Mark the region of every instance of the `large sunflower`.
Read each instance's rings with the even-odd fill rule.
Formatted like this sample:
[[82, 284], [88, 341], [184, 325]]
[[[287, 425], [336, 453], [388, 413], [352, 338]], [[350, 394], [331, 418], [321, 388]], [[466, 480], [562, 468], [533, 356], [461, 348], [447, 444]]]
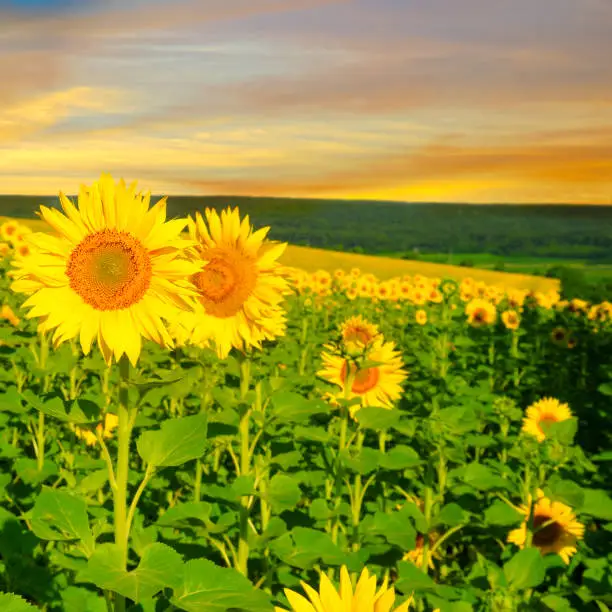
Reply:
[[[532, 528], [533, 534], [532, 545], [540, 550], [541, 554], [557, 553], [565, 563], [569, 565], [569, 559], [576, 551], [577, 540], [584, 538], [584, 525], [577, 520], [573, 511], [569, 506], [557, 501], [552, 501], [545, 496], [542, 490], [538, 489], [538, 498], [533, 508], [533, 521]], [[508, 536], [508, 542], [514, 543], [521, 549], [525, 547], [527, 536], [527, 524], [529, 519], [531, 500], [529, 506], [522, 506], [518, 509], [525, 517], [521, 527], [511, 531]]]
[[250, 225], [248, 214], [241, 222], [239, 210], [228, 208], [219, 215], [212, 209], [205, 209], [206, 222], [198, 212], [195, 219], [189, 219], [189, 235], [197, 244], [194, 251], [194, 258], [203, 268], [191, 278], [199, 293], [199, 303], [193, 315], [184, 317], [186, 325], [190, 318], [191, 340], [196, 345], [206, 345], [212, 342], [220, 359], [226, 358], [232, 347], [242, 350], [248, 347], [260, 347], [263, 340], [271, 340], [285, 333], [285, 312], [281, 305], [285, 295], [291, 292], [287, 274], [277, 261], [287, 244], [264, 240], [270, 228], [266, 227], [254, 232]]
[[[340, 612], [345, 611], [374, 612], [391, 612], [395, 601], [395, 592], [393, 587], [388, 588], [388, 578], [385, 578], [379, 590], [376, 590], [376, 576], [369, 574], [368, 569], [364, 568], [354, 589], [346, 566], [342, 566], [340, 572], [340, 585], [338, 591], [333, 585], [327, 576], [321, 572], [319, 592], [301, 580], [301, 584], [309, 599], [289, 589], [284, 590], [293, 612]], [[411, 601], [410, 599], [392, 611], [394, 612], [407, 612]], [[275, 607], [275, 612], [289, 612], [283, 608]]]
[[572, 418], [572, 414], [568, 404], [559, 402], [556, 398], [543, 398], [529, 406], [526, 411], [526, 416], [523, 420], [522, 431], [537, 438], [538, 442], [543, 442], [547, 435], [541, 425], [545, 425], [566, 420]]
[[40, 216], [59, 234], [33, 233], [26, 237], [33, 250], [28, 257], [14, 259], [12, 290], [30, 295], [22, 307], [30, 309], [27, 318], [40, 317], [39, 332], [54, 330], [53, 339], [55, 345], [78, 335], [82, 349], [87, 355], [96, 338], [107, 364], [125, 354], [134, 365], [141, 353], [141, 336], [171, 347], [172, 341], [162, 320], [172, 320], [181, 309], [192, 309], [196, 293], [186, 278], [199, 270], [198, 264], [180, 258], [184, 248], [191, 243], [179, 237], [187, 222], [181, 219], [167, 222], [165, 197], [149, 209], [150, 194], [135, 194], [135, 183], [127, 187], [122, 179], [116, 186], [110, 175], [103, 174], [91, 187], [81, 186], [77, 207], [60, 191], [60, 200], [64, 213], [41, 205]]
[[[340, 391], [331, 395], [333, 400], [345, 397], [345, 387], [348, 377], [349, 367], [352, 374], [352, 385], [347, 399], [360, 398], [360, 405], [351, 407], [351, 415], [362, 406], [377, 406], [389, 409], [393, 407], [393, 403], [401, 397], [402, 389], [401, 385], [407, 375], [406, 371], [402, 369], [402, 359], [393, 342], [384, 342], [382, 338], [373, 342], [366, 357], [369, 362], [377, 362], [382, 365], [360, 368], [354, 363], [342, 356], [324, 351], [322, 355], [323, 367], [316, 375], [340, 387]], [[331, 350], [332, 346], [326, 345], [326, 349]]]

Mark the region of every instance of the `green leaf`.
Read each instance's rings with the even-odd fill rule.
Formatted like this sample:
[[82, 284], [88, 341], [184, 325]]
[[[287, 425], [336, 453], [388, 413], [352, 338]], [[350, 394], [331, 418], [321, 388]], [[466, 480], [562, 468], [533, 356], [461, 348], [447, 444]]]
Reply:
[[272, 507], [273, 511], [277, 513], [294, 508], [300, 499], [302, 494], [301, 490], [297, 483], [289, 476], [282, 474], [277, 474], [270, 480], [266, 494], [266, 498]]
[[513, 525], [523, 520], [524, 516], [506, 503], [500, 500], [496, 500], [485, 512], [484, 517], [487, 524], [501, 526], [508, 526]]
[[509, 587], [518, 590], [523, 589], [534, 588], [541, 584], [545, 579], [546, 567], [540, 551], [536, 548], [527, 548], [520, 551], [511, 558], [504, 566], [504, 574], [508, 583]]
[[547, 438], [555, 440], [564, 445], [571, 445], [577, 432], [578, 426], [578, 421], [575, 417], [561, 421], [548, 423], [542, 421], [541, 426]]
[[311, 568], [317, 561], [322, 560], [325, 565], [339, 565], [346, 562], [346, 555], [332, 541], [328, 534], [315, 529], [296, 527], [290, 532], [283, 535], [270, 543], [270, 550], [286, 564], [303, 569]]
[[570, 602], [566, 599], [557, 595], [552, 594], [544, 596], [540, 599], [540, 603], [544, 606], [546, 612], [571, 612], [575, 609], [571, 606]]
[[201, 524], [205, 524], [210, 518], [212, 508], [210, 503], [206, 502], [187, 502], [180, 503], [169, 509], [158, 519], [156, 524], [160, 526], [173, 526], [188, 525], [195, 521]]
[[325, 413], [329, 410], [326, 404], [322, 401], [318, 399], [308, 399], [294, 391], [278, 391], [271, 396], [271, 401], [273, 408], [273, 416], [280, 421], [286, 423], [300, 422], [307, 421], [313, 414]]
[[15, 414], [22, 414], [27, 411], [27, 408], [22, 405], [22, 397], [15, 386], [9, 386], [6, 391], [0, 394], [0, 411], [9, 412]]
[[442, 508], [435, 519], [435, 524], [444, 524], [450, 526], [458, 525], [466, 521], [466, 515], [463, 509], [457, 503], [449, 503]]
[[551, 499], [555, 501], [560, 501], [574, 508], [579, 508], [583, 506], [585, 497], [585, 494], [581, 487], [572, 481], [560, 479], [551, 479], [549, 482], [549, 487], [551, 494]]
[[367, 429], [371, 429], [377, 431], [385, 431], [395, 426], [399, 421], [401, 413], [397, 410], [393, 410], [377, 407], [363, 407], [356, 413], [356, 419], [360, 426]]
[[589, 489], [585, 488], [581, 490], [584, 494], [584, 504], [580, 511], [585, 514], [598, 518], [606, 520], [612, 520], [612, 500], [605, 490], [597, 489]]
[[86, 400], [74, 400], [70, 406], [69, 410], [66, 409], [67, 403], [58, 396], [51, 397], [43, 402], [41, 399], [27, 388], [24, 392], [19, 394], [21, 398], [34, 408], [52, 417], [62, 421], [80, 425], [97, 423], [100, 419], [100, 412], [98, 406], [93, 402]]
[[35, 486], [37, 486], [49, 478], [58, 474], [58, 466], [52, 461], [46, 459], [43, 464], [42, 470], [38, 470], [38, 465], [36, 460], [28, 457], [20, 457], [13, 465], [15, 471], [24, 483]]
[[408, 446], [404, 445], [398, 445], [383, 454], [380, 454], [379, 459], [380, 466], [389, 470], [401, 470], [414, 467], [422, 463], [422, 459], [415, 450]]
[[142, 433], [137, 442], [137, 447], [139, 454], [145, 462], [157, 467], [179, 466], [189, 461], [202, 457], [206, 450], [208, 444], [207, 439], [207, 418], [205, 412], [197, 415], [167, 420], [162, 423], [161, 429]]
[[107, 606], [104, 599], [95, 593], [84, 588], [70, 586], [62, 590], [62, 598], [63, 606], [62, 610], [65, 612], [107, 612]]
[[38, 609], [19, 596], [14, 594], [0, 593], [0, 609], [3, 612], [36, 612]]
[[612, 395], [612, 383], [608, 382], [609, 383], [603, 383], [598, 386], [597, 390], [601, 393], [608, 396]]
[[420, 593], [424, 591], [436, 591], [438, 586], [431, 578], [412, 563], [405, 561], [398, 562], [399, 579], [396, 586], [401, 592], [408, 593]]
[[351, 470], [360, 474], [367, 474], [377, 469], [380, 462], [381, 453], [377, 450], [365, 447], [360, 450], [358, 454], [352, 456], [348, 450], [343, 450], [340, 455], [342, 463]]
[[138, 603], [152, 597], [161, 590], [167, 587], [177, 588], [180, 583], [183, 569], [183, 565], [180, 555], [166, 544], [154, 543], [144, 549], [140, 562], [137, 568], [128, 572], [122, 567], [122, 556], [120, 548], [114, 544], [104, 544], [99, 546], [89, 560], [87, 568], [78, 574], [77, 578], [79, 582], [91, 582], [100, 588], [116, 592]]
[[399, 512], [388, 514], [380, 512], [376, 512], [373, 518], [371, 528], [374, 532], [382, 536], [391, 544], [398, 546], [401, 550], [406, 551], [414, 549], [416, 544], [416, 532], [409, 521]]
[[468, 484], [476, 489], [484, 491], [497, 488], [509, 488], [509, 483], [496, 474], [487, 466], [477, 462], [474, 462], [467, 465], [464, 471], [463, 480]]
[[222, 568], [205, 559], [195, 559], [185, 563], [182, 579], [176, 588], [171, 603], [178, 608], [187, 612], [225, 612], [229, 609], [238, 611], [253, 612], [272, 612], [273, 607], [267, 595], [261, 591], [255, 589], [248, 579], [233, 569]]
[[32, 531], [42, 540], [61, 541], [79, 540], [83, 543], [85, 555], [89, 556], [94, 552], [95, 544], [89, 525], [86, 502], [81, 498], [67, 491], [44, 488], [38, 496], [33, 507], [31, 521]]

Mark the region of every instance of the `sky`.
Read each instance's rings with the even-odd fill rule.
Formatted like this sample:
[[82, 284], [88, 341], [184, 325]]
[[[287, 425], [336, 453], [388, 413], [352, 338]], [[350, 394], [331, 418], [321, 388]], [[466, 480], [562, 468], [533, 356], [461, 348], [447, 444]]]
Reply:
[[212, 194], [486, 203], [612, 203], [612, 0], [0, 0], [0, 193], [46, 195], [77, 192], [80, 184], [89, 184], [107, 171], [156, 194]]

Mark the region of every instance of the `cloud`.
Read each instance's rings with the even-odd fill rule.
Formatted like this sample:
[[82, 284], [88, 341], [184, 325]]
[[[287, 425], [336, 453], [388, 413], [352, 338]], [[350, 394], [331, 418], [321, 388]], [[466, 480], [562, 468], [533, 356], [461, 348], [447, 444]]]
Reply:
[[25, 102], [11, 106], [0, 107], [0, 145], [18, 141], [24, 138], [32, 136], [44, 129], [55, 124], [63, 118], [78, 112], [87, 114], [112, 112], [113, 108], [118, 108], [125, 103], [120, 92], [98, 88], [82, 87], [76, 87], [68, 90], [55, 92], [34, 97]]

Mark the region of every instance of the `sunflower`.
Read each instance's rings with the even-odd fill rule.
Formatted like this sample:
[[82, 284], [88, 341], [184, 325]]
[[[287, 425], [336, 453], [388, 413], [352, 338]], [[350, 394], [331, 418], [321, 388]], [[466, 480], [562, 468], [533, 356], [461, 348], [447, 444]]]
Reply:
[[543, 398], [529, 406], [526, 411], [526, 416], [523, 420], [522, 431], [537, 438], [538, 442], [542, 442], [546, 438], [546, 434], [542, 427], [555, 422], [560, 422], [572, 418], [572, 414], [568, 404], [559, 402], [556, 398]]
[[1, 257], [5, 257], [11, 250], [11, 245], [5, 242], [1, 242], [0, 245], [0, 255]]
[[[219, 215], [212, 209], [205, 209], [206, 220], [197, 212], [195, 220], [189, 217], [189, 235], [197, 243], [192, 255], [202, 268], [191, 280], [199, 292], [197, 308], [191, 316], [185, 316], [185, 323], [190, 318], [191, 340], [196, 345], [205, 346], [212, 342], [220, 359], [226, 359], [232, 347], [242, 350], [252, 347], [260, 348], [262, 340], [271, 340], [285, 333], [285, 312], [281, 306], [284, 296], [290, 293], [289, 283], [277, 259], [286, 248], [286, 243], [278, 243], [265, 240], [269, 227], [253, 232], [248, 215], [241, 221], [238, 208], [233, 209], [228, 208]], [[315, 283], [319, 283], [321, 279], [332, 279], [329, 274], [315, 273]]]
[[465, 312], [468, 317], [468, 323], [474, 327], [480, 327], [494, 323], [496, 319], [497, 313], [495, 306], [486, 300], [478, 298], [474, 298], [466, 305]]
[[[388, 578], [385, 578], [377, 593], [376, 588], [376, 576], [369, 574], [368, 569], [364, 568], [354, 589], [346, 566], [342, 566], [340, 570], [340, 585], [338, 591], [333, 585], [325, 573], [321, 572], [320, 577], [320, 585], [318, 593], [310, 586], [302, 581], [300, 583], [308, 598], [288, 589], [284, 591], [293, 612], [338, 612], [349, 610], [368, 612], [391, 612], [395, 601], [395, 592], [393, 587], [388, 587]], [[394, 609], [393, 612], [407, 612], [412, 598]], [[275, 612], [289, 612], [283, 608], [275, 607]]]
[[[542, 490], [538, 489], [538, 497], [533, 509], [533, 519], [532, 528], [533, 534], [532, 545], [540, 550], [541, 554], [557, 553], [565, 563], [569, 565], [569, 559], [577, 550], [576, 545], [578, 540], [584, 537], [584, 525], [577, 520], [573, 511], [569, 506], [557, 501], [552, 501], [545, 496]], [[525, 517], [521, 527], [513, 530], [508, 534], [507, 541], [516, 544], [519, 548], [524, 549], [527, 538], [527, 527], [529, 519], [532, 501], [530, 497], [529, 504], [518, 509]]]
[[502, 313], [501, 317], [504, 324], [507, 329], [514, 330], [518, 329], [520, 322], [520, 318], [517, 312], [513, 310], [507, 310]]
[[348, 319], [340, 326], [340, 330], [344, 346], [348, 353], [353, 355], [360, 354], [380, 335], [378, 327], [364, 319], [361, 315], [356, 315]]
[[420, 325], [425, 325], [427, 322], [427, 315], [426, 311], [422, 309], [418, 309], [416, 312], [415, 317], [416, 322]]
[[[103, 426], [101, 423], [96, 426], [96, 431], [100, 433], [104, 438], [108, 438], [112, 437], [114, 429], [118, 426], [118, 419], [117, 415], [110, 413], [106, 413]], [[97, 437], [92, 431], [84, 428], [80, 428], [75, 426], [74, 431], [77, 438], [84, 440], [87, 446], [94, 446], [97, 442]]]
[[166, 221], [166, 202], [164, 197], [149, 210], [150, 195], [135, 194], [135, 183], [128, 188], [122, 179], [116, 186], [110, 175], [103, 174], [91, 187], [81, 186], [77, 207], [60, 191], [60, 202], [65, 214], [41, 205], [40, 216], [60, 235], [54, 236], [43, 233], [31, 233], [27, 239], [33, 251], [28, 258], [15, 258], [11, 275], [16, 279], [11, 286], [14, 291], [31, 295], [22, 306], [30, 310], [26, 318], [40, 317], [39, 331], [45, 332], [54, 329], [53, 339], [55, 346], [78, 335], [84, 353], [88, 354], [96, 338], [107, 364], [125, 354], [134, 365], [141, 352], [141, 336], [171, 347], [172, 341], [162, 320], [172, 320], [179, 310], [193, 308], [196, 291], [184, 278], [196, 272], [199, 266], [179, 257], [190, 243], [179, 237], [187, 220]]
[[551, 339], [554, 344], [558, 346], [567, 346], [568, 331], [561, 327], [555, 327], [551, 333]]
[[[402, 368], [402, 359], [393, 342], [385, 342], [381, 338], [374, 341], [367, 353], [366, 359], [370, 362], [377, 362], [381, 364], [363, 368], [339, 355], [331, 354], [327, 352], [322, 352], [323, 367], [316, 375], [340, 387], [341, 391], [331, 395], [332, 401], [345, 397], [345, 386], [348, 376], [349, 366], [352, 376], [352, 384], [347, 399], [360, 398], [360, 405], [350, 407], [352, 417], [360, 406], [378, 406], [389, 409], [393, 408], [393, 402], [398, 400], [401, 396], [402, 390], [401, 385], [408, 374]], [[326, 349], [332, 349], [330, 345], [326, 345]]]
[[0, 235], [4, 241], [13, 241], [14, 237], [20, 226], [18, 222], [13, 220], [9, 220], [0, 225]]

